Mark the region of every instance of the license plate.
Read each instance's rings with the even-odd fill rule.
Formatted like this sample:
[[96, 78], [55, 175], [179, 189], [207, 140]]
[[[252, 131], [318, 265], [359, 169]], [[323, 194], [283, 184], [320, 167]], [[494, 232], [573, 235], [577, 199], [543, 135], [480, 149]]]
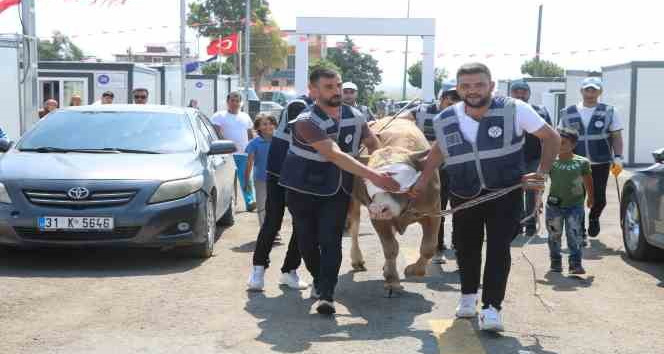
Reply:
[[39, 229], [43, 231], [70, 230], [111, 231], [114, 227], [114, 219], [110, 217], [60, 217], [46, 216], [38, 218]]

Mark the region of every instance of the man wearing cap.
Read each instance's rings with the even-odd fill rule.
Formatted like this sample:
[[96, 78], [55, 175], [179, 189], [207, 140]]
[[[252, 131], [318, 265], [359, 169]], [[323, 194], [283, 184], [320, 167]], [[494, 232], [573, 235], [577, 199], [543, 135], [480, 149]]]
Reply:
[[366, 106], [357, 104], [358, 89], [357, 85], [352, 82], [345, 82], [342, 86], [342, 100], [344, 104], [348, 105], [357, 109], [365, 116], [366, 121], [373, 121], [375, 118], [373, 114], [370, 109]]
[[[534, 135], [526, 132], [525, 137], [525, 143], [523, 148], [526, 167], [526, 172], [531, 173], [536, 172], [539, 165], [541, 156], [541, 146], [540, 139]], [[528, 103], [531, 93], [528, 83], [524, 80], [516, 80], [511, 83], [510, 88], [510, 97], [518, 99], [524, 102]], [[533, 211], [535, 207], [535, 191], [525, 191], [525, 215], [530, 215]], [[544, 106], [530, 104], [533, 109], [545, 120], [547, 124], [552, 125], [552, 122], [548, 112]], [[525, 235], [531, 237], [535, 235], [536, 231], [536, 221], [534, 217], [526, 221], [525, 230]]]
[[600, 233], [600, 224], [599, 219], [606, 204], [606, 188], [610, 170], [617, 177], [623, 170], [623, 141], [621, 133], [623, 127], [620, 119], [616, 112], [615, 107], [599, 102], [599, 98], [602, 93], [602, 81], [596, 77], [590, 77], [583, 80], [581, 88], [582, 102], [568, 107], [562, 110], [559, 126], [576, 129], [579, 133], [579, 140], [574, 152], [578, 155], [586, 157], [591, 161], [594, 195], [593, 205], [589, 213], [588, 236], [595, 237]]
[[[461, 100], [455, 87], [446, 90], [440, 89], [438, 97], [438, 103], [433, 103], [429, 104], [425, 103], [419, 105], [401, 115], [400, 117], [414, 120], [429, 142], [433, 144], [436, 139], [433, 127], [433, 118], [446, 108], [460, 101]], [[437, 251], [432, 260], [432, 262], [441, 264], [445, 263], [444, 252], [447, 248], [444, 239], [444, 226], [445, 218], [442, 216], [438, 236]], [[441, 185], [440, 191], [441, 203], [441, 209], [446, 209], [449, 198], [448, 178], [442, 165], [439, 171]], [[455, 238], [453, 233], [452, 238], [452, 247], [455, 243]]]

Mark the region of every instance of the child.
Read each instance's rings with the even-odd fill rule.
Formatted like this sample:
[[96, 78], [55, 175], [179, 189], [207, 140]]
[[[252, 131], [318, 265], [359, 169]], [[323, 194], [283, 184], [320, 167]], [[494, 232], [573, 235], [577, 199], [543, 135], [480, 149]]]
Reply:
[[267, 159], [270, 144], [274, 130], [277, 125], [276, 118], [271, 115], [259, 114], [254, 121], [254, 128], [258, 133], [259, 136], [251, 140], [247, 146], [245, 151], [248, 155], [248, 159], [247, 166], [244, 177], [244, 186], [250, 186], [250, 177], [255, 165], [255, 170], [253, 175], [254, 179], [254, 186], [256, 194], [256, 203], [260, 227], [262, 225], [265, 217], [265, 205], [267, 193], [266, 188], [266, 183], [267, 177], [266, 173]]
[[593, 187], [591, 167], [589, 160], [573, 153], [579, 136], [576, 130], [569, 128], [563, 128], [558, 131], [562, 139], [558, 159], [554, 162], [550, 173], [551, 185], [546, 207], [546, 224], [549, 235], [548, 242], [551, 261], [550, 271], [555, 272], [562, 272], [561, 239], [564, 226], [567, 239], [567, 244], [569, 251], [569, 274], [586, 274], [582, 264], [582, 248], [583, 222], [585, 214], [584, 205], [584, 197], [588, 208], [592, 207], [593, 195]]

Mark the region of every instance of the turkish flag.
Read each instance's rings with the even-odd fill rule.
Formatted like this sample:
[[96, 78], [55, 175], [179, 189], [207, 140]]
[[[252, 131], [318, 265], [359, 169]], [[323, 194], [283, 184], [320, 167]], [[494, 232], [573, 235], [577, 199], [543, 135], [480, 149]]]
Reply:
[[12, 6], [17, 5], [22, 1], [20, 0], [0, 0], [0, 13]]
[[237, 33], [235, 33], [228, 36], [217, 39], [211, 41], [207, 48], [208, 55], [225, 55], [225, 56], [234, 54], [238, 52], [238, 41], [239, 37]]

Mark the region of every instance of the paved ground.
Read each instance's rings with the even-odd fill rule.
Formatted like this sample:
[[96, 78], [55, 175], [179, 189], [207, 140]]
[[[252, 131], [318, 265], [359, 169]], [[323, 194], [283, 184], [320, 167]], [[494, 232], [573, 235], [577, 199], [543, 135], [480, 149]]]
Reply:
[[[338, 315], [331, 319], [313, 314], [308, 293], [278, 288], [276, 282], [285, 247], [276, 247], [273, 253], [273, 267], [268, 270], [268, 284], [264, 293], [247, 293], [245, 287], [257, 228], [255, 214], [240, 213], [235, 226], [222, 232], [215, 257], [205, 262], [188, 259], [174, 254], [148, 251], [70, 250], [0, 252], [0, 353], [393, 353], [540, 353], [544, 354], [563, 353], [663, 353], [664, 283], [664, 263], [634, 263], [625, 257], [618, 227], [618, 212], [614, 184], [610, 181], [610, 204], [603, 216], [603, 233], [585, 250], [584, 261], [590, 275], [582, 279], [548, 273], [547, 245], [545, 237], [536, 237], [525, 247], [523, 238], [517, 239], [513, 247], [513, 265], [504, 312], [507, 331], [498, 336], [478, 332], [476, 321], [454, 320], [454, 307], [458, 298], [459, 283], [454, 259], [442, 266], [430, 266], [426, 277], [406, 280], [404, 292], [397, 298], [384, 298], [381, 275], [382, 255], [378, 240], [367, 222], [362, 225], [361, 243], [367, 262], [368, 272], [354, 273], [350, 271], [348, 252], [350, 240], [344, 239], [345, 256], [338, 288]], [[402, 250], [399, 260], [400, 270], [417, 257], [420, 227], [412, 227], [400, 239]], [[535, 279], [527, 261], [526, 256], [535, 264]], [[283, 234], [288, 236], [290, 228], [285, 226]]]

